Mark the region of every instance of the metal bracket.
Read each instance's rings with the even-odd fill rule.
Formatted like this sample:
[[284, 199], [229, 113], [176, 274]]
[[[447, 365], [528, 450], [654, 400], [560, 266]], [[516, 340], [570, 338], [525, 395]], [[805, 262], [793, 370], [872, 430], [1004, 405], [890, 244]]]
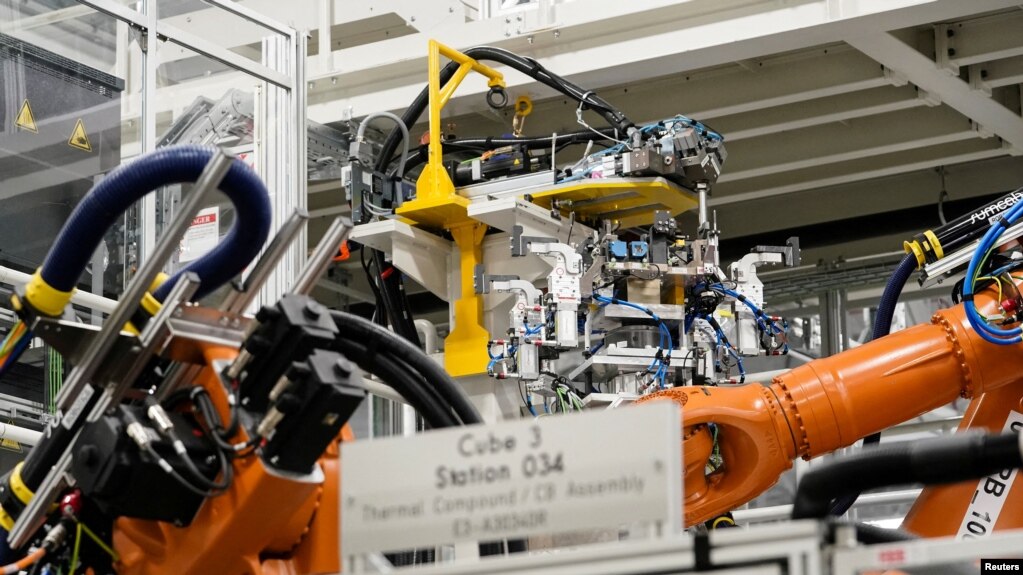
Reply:
[[489, 275], [485, 274], [485, 267], [481, 264], [477, 264], [474, 268], [474, 289], [476, 294], [490, 294], [490, 282], [499, 282], [515, 280], [519, 280], [521, 276], [513, 275]]
[[557, 243], [559, 239], [550, 237], [545, 237], [523, 236], [523, 228], [520, 224], [512, 227], [511, 248], [511, 253], [512, 257], [523, 257], [529, 253], [528, 246], [532, 243], [536, 242], [551, 243]]
[[954, 29], [947, 24], [937, 24], [934, 31], [935, 37], [935, 54], [937, 67], [952, 76], [959, 76], [959, 66], [954, 63], [953, 59], [956, 55], [954, 38], [955, 34]]
[[784, 263], [788, 267], [795, 267], [800, 265], [801, 259], [800, 246], [798, 237], [794, 236], [787, 239], [785, 246], [755, 246], [750, 252], [763, 254], [770, 253], [777, 253], [782, 254]]

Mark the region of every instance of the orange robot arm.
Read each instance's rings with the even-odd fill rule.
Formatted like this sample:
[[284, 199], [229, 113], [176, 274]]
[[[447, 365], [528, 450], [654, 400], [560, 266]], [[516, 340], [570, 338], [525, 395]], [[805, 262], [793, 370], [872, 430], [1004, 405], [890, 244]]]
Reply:
[[[751, 384], [738, 387], [681, 387], [648, 396], [641, 401], [671, 400], [682, 406], [684, 427], [685, 524], [693, 525], [740, 506], [774, 485], [796, 456], [809, 459], [849, 445], [861, 438], [945, 405], [959, 396], [970, 398], [1003, 389], [1006, 385], [1020, 380], [1018, 365], [1023, 365], [1023, 346], [997, 346], [984, 341], [972, 330], [961, 305], [935, 313], [931, 324], [916, 326], [830, 357], [812, 361], [776, 378], [770, 385]], [[716, 424], [722, 465], [711, 474], [703, 472], [713, 448], [710, 423]], [[990, 291], [976, 295], [979, 310], [994, 309], [995, 299]], [[1019, 404], [1019, 390], [1012, 397]], [[1001, 410], [1002, 417], [1012, 405]]]

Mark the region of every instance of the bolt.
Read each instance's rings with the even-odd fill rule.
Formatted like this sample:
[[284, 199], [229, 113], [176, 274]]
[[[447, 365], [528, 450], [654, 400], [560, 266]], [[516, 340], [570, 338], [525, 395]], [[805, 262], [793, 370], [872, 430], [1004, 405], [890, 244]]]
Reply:
[[954, 57], [956, 54], [956, 50], [953, 48], [949, 48], [947, 51], [948, 56], [950, 57]]
[[335, 372], [342, 378], [347, 378], [351, 376], [353, 368], [351, 362], [344, 358], [339, 358], [335, 363], [334, 368]]
[[946, 31], [946, 35], [949, 39], [950, 38], [954, 37], [955, 33], [953, 29], [947, 29]]
[[411, 22], [415, 22], [416, 21], [416, 17], [414, 16], [413, 15], [410, 19]]
[[554, 34], [555, 39], [560, 38], [560, 30], [555, 30], [553, 34]]
[[533, 44], [534, 42], [534, 36], [530, 35], [527, 39], [529, 44]]
[[309, 300], [306, 304], [304, 310], [305, 314], [311, 318], [315, 319], [319, 317], [323, 314], [324, 310], [323, 306], [317, 302], [313, 300]]

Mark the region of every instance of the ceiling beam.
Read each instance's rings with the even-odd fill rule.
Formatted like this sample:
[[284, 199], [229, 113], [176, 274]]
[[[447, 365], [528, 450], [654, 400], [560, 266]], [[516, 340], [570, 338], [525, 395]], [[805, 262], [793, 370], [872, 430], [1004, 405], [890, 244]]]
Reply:
[[746, 139], [840, 122], [847, 122], [855, 119], [903, 111], [934, 104], [911, 85], [898, 88], [887, 87], [867, 90], [741, 114], [715, 119], [712, 126], [724, 135], [729, 144]]
[[1000, 147], [990, 147], [944, 156], [934, 157], [901, 163], [875, 169], [857, 170], [844, 174], [802, 181], [740, 193], [728, 194], [721, 194], [709, 200], [709, 205], [713, 207], [746, 202], [790, 194], [803, 191], [835, 186], [943, 166], [975, 161], [1007, 155], [1008, 151]]
[[[925, 226], [937, 221], [939, 192], [944, 189], [948, 194], [951, 202], [1006, 192], [1018, 187], [1023, 179], [1023, 157], [1002, 156], [982, 161], [945, 166], [944, 179], [937, 169], [927, 169], [841, 185], [824, 189], [813, 189], [759, 200], [756, 204], [736, 203], [715, 207], [720, 227], [725, 238], [779, 232], [794, 228], [823, 224], [828, 222], [926, 206], [933, 208], [933, 220], [919, 224]], [[946, 210], [948, 218], [958, 217], [959, 213]], [[692, 215], [694, 226], [696, 216]]]
[[979, 80], [988, 91], [993, 88], [1001, 87], [1019, 84], [1023, 84], [1023, 57], [1016, 57], [985, 62], [971, 67], [971, 75], [975, 67], [981, 75]]
[[869, 146], [845, 152], [822, 156], [808, 157], [804, 159], [782, 163], [776, 163], [757, 168], [734, 172], [725, 172], [719, 178], [718, 183], [725, 183], [804, 169], [813, 167], [846, 162], [860, 159], [886, 155], [903, 151], [929, 147], [978, 138], [979, 134], [973, 130], [961, 130], [941, 135], [917, 139], [899, 140], [889, 144]]
[[809, 168], [819, 164], [844, 162], [866, 157], [893, 154], [906, 149], [923, 147], [978, 137], [979, 135], [967, 119], [949, 107], [921, 108], [856, 119], [843, 124], [824, 125], [730, 143], [725, 133], [728, 154], [719, 183], [793, 170]]
[[[1014, 6], [1013, 0], [809, 0], [796, 3], [771, 1], [747, 2], [622, 2], [618, 0], [591, 0], [557, 4], [552, 25], [545, 31], [522, 31], [508, 28], [504, 20], [464, 21], [450, 17], [434, 30], [334, 52], [333, 67], [329, 70], [319, 69], [317, 60], [310, 61], [310, 77], [316, 85], [310, 94], [310, 118], [322, 122], [337, 120], [350, 108], [356, 117], [378, 110], [400, 110], [409, 104], [425, 83], [425, 50], [428, 37], [440, 38], [461, 47], [490, 44], [539, 58], [552, 70], [592, 89], [739, 61], [829, 43], [837, 37], [859, 36]], [[482, 94], [486, 89], [484, 81], [466, 80], [451, 104], [453, 113], [464, 113], [465, 97]], [[523, 87], [539, 98], [553, 94], [519, 73], [509, 73], [507, 80], [513, 88]], [[336, 85], [321, 80], [337, 79]]]
[[1023, 11], [1015, 11], [994, 16], [970, 20], [958, 23], [946, 25], [946, 44], [948, 64], [955, 68], [1017, 56], [1023, 55], [1023, 38], [1020, 34], [1020, 30], [1023, 25]]
[[1023, 120], [1016, 114], [956, 77], [950, 75], [929, 58], [889, 33], [882, 33], [873, 35], [847, 38], [848, 43], [885, 66], [902, 74], [911, 82], [939, 97], [941, 101], [969, 118], [986, 130], [999, 136], [1013, 147], [1016, 153], [1023, 152]]

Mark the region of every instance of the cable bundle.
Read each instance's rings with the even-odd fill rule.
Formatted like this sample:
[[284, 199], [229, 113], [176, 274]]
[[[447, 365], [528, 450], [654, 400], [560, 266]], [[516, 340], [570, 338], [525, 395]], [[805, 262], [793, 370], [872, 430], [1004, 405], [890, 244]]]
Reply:
[[340, 311], [331, 311], [332, 317], [339, 329], [339, 334], [334, 342], [335, 349], [346, 356], [364, 370], [375, 375], [401, 395], [419, 412], [430, 427], [439, 428], [482, 423], [482, 419], [463, 391], [444, 370], [441, 365], [432, 359], [416, 346], [384, 328], [358, 316]]
[[0, 345], [0, 377], [3, 377], [7, 372], [17, 361], [20, 356], [28, 347], [31, 341], [31, 331], [27, 329], [27, 325], [22, 321], [18, 321]]
[[605, 306], [611, 304], [622, 305], [643, 312], [656, 322], [660, 333], [659, 348], [656, 356], [646, 370], [654, 374], [653, 379], [658, 382], [660, 389], [665, 389], [671, 355], [674, 344], [670, 331], [662, 319], [651, 310], [642, 305], [626, 301], [594, 294], [594, 300]]
[[[1023, 203], [1017, 203], [1003, 216], [994, 222], [980, 241], [970, 261], [966, 274], [963, 290], [963, 301], [966, 315], [973, 329], [985, 340], [996, 345], [1010, 345], [1023, 341], [1023, 330], [1020, 326], [1004, 329], [991, 324], [991, 320], [980, 314], [974, 300], [978, 280], [989, 279], [997, 282], [1001, 294], [1002, 283], [998, 276], [1012, 269], [1016, 265], [1004, 266], [983, 277], [978, 277], [980, 272], [985, 266], [1006, 229], [1017, 222], [1023, 212]], [[998, 304], [1002, 303], [1000, 294]]]

